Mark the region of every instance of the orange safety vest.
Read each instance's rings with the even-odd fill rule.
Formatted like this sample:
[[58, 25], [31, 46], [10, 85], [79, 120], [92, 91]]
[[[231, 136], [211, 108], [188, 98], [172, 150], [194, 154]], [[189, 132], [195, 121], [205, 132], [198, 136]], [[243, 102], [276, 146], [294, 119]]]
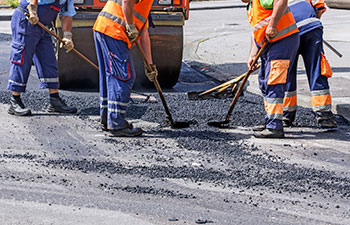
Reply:
[[[252, 27], [253, 32], [255, 40], [260, 47], [262, 47], [264, 43], [266, 29], [269, 23], [273, 10], [271, 9], [266, 9], [262, 7], [259, 0], [253, 0], [252, 10], [248, 11], [248, 16], [250, 16], [249, 20]], [[282, 16], [277, 25], [277, 29], [278, 33], [270, 42], [274, 42], [284, 38], [288, 36], [298, 32], [298, 29], [292, 13], [288, 7], [284, 14]]]
[[[108, 0], [108, 1], [102, 10], [99, 14], [92, 30], [102, 33], [111, 37], [115, 39], [121, 40], [127, 43], [129, 48], [132, 46], [126, 33], [126, 21], [122, 9], [122, 0]], [[134, 16], [133, 21], [137, 29], [141, 32], [144, 28], [153, 2], [153, 0], [142, 0], [134, 5]]]

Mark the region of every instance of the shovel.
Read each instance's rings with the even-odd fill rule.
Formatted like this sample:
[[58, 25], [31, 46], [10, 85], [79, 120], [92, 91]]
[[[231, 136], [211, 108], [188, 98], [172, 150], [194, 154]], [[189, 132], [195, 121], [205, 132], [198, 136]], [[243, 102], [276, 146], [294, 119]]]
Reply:
[[[88, 63], [98, 71], [99, 71], [99, 67], [94, 63], [86, 57], [80, 52], [77, 49], [73, 48], [72, 51], [85, 61]], [[64, 43], [63, 39], [51, 31], [45, 26], [42, 23], [38, 22], [37, 25], [47, 32], [52, 36], [53, 36], [58, 40], [64, 44]], [[26, 12], [24, 12], [27, 17], [31, 16]]]
[[[202, 100], [207, 99], [218, 98], [217, 94], [222, 92], [237, 82], [241, 81], [244, 77], [245, 74], [242, 75], [236, 78], [225, 82], [217, 86], [205, 91], [203, 91], [197, 92], [199, 91], [189, 92], [187, 94], [189, 99], [192, 100]], [[213, 93], [213, 92], [218, 89], [220, 90], [216, 93]]]
[[[222, 93], [224, 91], [228, 88], [237, 84], [238, 83], [245, 77], [246, 73], [243, 74], [235, 78], [225, 82], [217, 86], [212, 88], [205, 91], [197, 92], [188, 92], [188, 98], [191, 100], [210, 99], [213, 98], [218, 98], [218, 94]], [[256, 71], [259, 67], [260, 69], [260, 64], [255, 68]], [[218, 89], [220, 89], [216, 93], [212, 93]]]
[[[157, 79], [154, 79], [153, 82], [157, 90], [161, 100], [166, 113], [166, 117], [172, 128], [185, 128], [189, 127], [192, 121], [191, 122], [185, 121], [180, 122], [178, 121], [174, 121], [171, 115], [170, 111], [168, 107], [164, 96], [161, 88], [159, 84]], [[152, 69], [146, 58], [144, 53], [138, 41], [135, 41], [135, 43], [138, 49], [143, 60], [145, 65], [150, 72]]]
[[232, 101], [227, 114], [224, 121], [216, 121], [208, 122], [208, 125], [211, 126], [220, 128], [224, 128], [228, 127], [229, 121], [230, 123], [230, 118], [232, 114], [232, 112], [238, 100], [238, 99], [242, 92], [247, 80], [248, 80], [250, 74], [254, 71], [253, 66], [255, 65], [261, 54], [264, 50], [267, 44], [266, 45], [267, 41], [262, 48], [259, 51], [251, 65], [249, 69], [246, 73], [243, 80], [240, 85]]

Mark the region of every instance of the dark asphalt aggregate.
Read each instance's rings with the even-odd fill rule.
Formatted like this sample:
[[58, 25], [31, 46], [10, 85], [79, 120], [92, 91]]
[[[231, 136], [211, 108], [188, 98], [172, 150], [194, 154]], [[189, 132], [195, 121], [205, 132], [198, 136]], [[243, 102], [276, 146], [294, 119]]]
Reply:
[[[280, 157], [267, 154], [258, 155], [252, 153], [259, 150], [258, 146], [248, 144], [244, 141], [244, 137], [239, 137], [216, 128], [209, 127], [206, 123], [213, 120], [222, 120], [227, 112], [231, 99], [216, 99], [196, 101], [189, 101], [185, 93], [165, 94], [167, 102], [175, 120], [194, 120], [198, 122], [185, 129], [170, 129], [165, 119], [165, 114], [160, 101], [144, 103], [136, 101], [130, 105], [127, 118], [159, 123], [160, 125], [147, 131], [147, 133], [174, 139], [179, 143], [179, 148], [198, 152], [200, 158], [207, 158], [201, 167], [179, 166], [173, 166], [171, 158], [176, 157], [183, 157], [181, 152], [176, 156], [157, 157], [157, 152], [161, 151], [163, 155], [169, 147], [165, 146], [154, 149], [154, 155], [149, 157], [164, 164], [152, 164], [145, 166], [133, 166], [101, 159], [86, 158], [79, 156], [73, 159], [62, 158], [56, 159], [51, 159], [40, 156], [39, 158], [30, 155], [19, 155], [3, 154], [1, 158], [24, 158], [28, 160], [40, 161], [42, 165], [53, 168], [78, 171], [86, 173], [130, 175], [144, 177], [151, 179], [161, 179], [165, 178], [188, 179], [198, 183], [203, 182], [208, 182], [231, 187], [256, 190], [263, 188], [279, 193], [311, 193], [316, 192], [324, 197], [337, 196], [348, 199], [350, 195], [350, 179], [339, 174], [323, 170], [308, 168], [295, 164], [286, 163]], [[231, 127], [239, 126], [252, 127], [263, 123], [264, 111], [262, 98], [247, 92], [238, 102], [232, 116]], [[90, 115], [99, 115], [99, 99], [98, 94], [71, 95], [68, 91], [63, 97], [69, 105], [77, 106], [80, 110], [76, 117], [86, 122], [86, 126], [98, 129], [98, 121], [90, 119]], [[120, 186], [114, 183], [101, 183], [100, 188], [104, 189], [181, 198], [196, 198], [192, 194], [176, 193], [167, 189], [136, 186]], [[47, 97], [41, 91], [30, 91], [23, 95], [23, 101], [30, 108], [36, 111], [43, 111], [47, 107], [48, 101]], [[297, 115], [296, 126], [303, 127], [316, 127], [314, 117], [310, 109], [300, 107]], [[350, 124], [341, 117], [335, 116], [342, 129], [350, 130]], [[212, 167], [209, 158], [216, 159], [228, 165], [221, 168]], [[0, 103], [8, 103], [10, 95], [7, 91], [0, 91]], [[143, 146], [142, 139], [133, 139], [129, 141], [130, 146]], [[119, 145], [118, 140], [106, 137], [104, 142]], [[11, 179], [11, 175], [5, 178]]]

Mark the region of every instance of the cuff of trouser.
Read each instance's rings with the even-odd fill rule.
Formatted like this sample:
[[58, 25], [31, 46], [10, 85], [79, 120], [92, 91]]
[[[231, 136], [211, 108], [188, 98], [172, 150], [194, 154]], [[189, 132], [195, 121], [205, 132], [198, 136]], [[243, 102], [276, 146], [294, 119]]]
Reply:
[[40, 82], [40, 88], [43, 89], [58, 89], [59, 87], [59, 82], [52, 82], [48, 83]]
[[266, 128], [270, 129], [283, 130], [283, 125], [282, 120], [276, 119], [272, 119], [274, 120], [268, 120], [268, 122], [266, 124]]
[[18, 92], [25, 92], [26, 88], [26, 86], [20, 86], [15, 84], [9, 83], [8, 86], [8, 90]]
[[117, 124], [117, 123], [112, 121], [108, 121], [107, 124], [107, 128], [110, 130], [119, 130], [127, 127], [127, 122], [125, 121], [121, 123]]

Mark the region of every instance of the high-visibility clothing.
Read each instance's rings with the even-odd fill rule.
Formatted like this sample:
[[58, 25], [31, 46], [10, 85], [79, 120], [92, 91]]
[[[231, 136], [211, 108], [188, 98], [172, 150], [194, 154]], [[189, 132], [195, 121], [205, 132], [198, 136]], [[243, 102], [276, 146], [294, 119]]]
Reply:
[[[53, 47], [51, 36], [45, 31], [37, 25], [34, 26], [30, 24], [23, 12], [29, 3], [25, 0], [23, 0], [19, 3], [19, 7], [13, 13], [11, 21], [12, 39], [10, 61], [11, 59], [11, 65], [8, 86], [8, 90], [19, 92], [25, 92], [27, 83], [32, 65], [34, 62], [40, 83], [40, 88], [44, 88], [57, 89], [59, 86], [59, 80], [56, 57]], [[52, 3], [38, 6], [38, 13], [39, 21], [45, 25], [49, 24], [56, 18], [59, 11], [66, 5], [67, 1], [61, 5], [59, 0], [57, 0]]]
[[[322, 65], [326, 62], [322, 58], [324, 57], [323, 52], [322, 38], [323, 34], [323, 30], [319, 28], [310, 31], [300, 36], [300, 42], [299, 53], [303, 58], [308, 79], [311, 93], [311, 103], [313, 111], [319, 116], [322, 116], [322, 113], [327, 113], [331, 111], [331, 96], [329, 90], [328, 78], [331, 74], [327, 71], [321, 69], [324, 67], [330, 67], [327, 61], [328, 66]], [[296, 59], [293, 65], [290, 76], [287, 82], [287, 88], [285, 93], [284, 106], [284, 112], [283, 117], [291, 122], [294, 121], [297, 107], [296, 97], [297, 81], [296, 77], [298, 60]], [[293, 100], [289, 99], [293, 96]]]
[[[273, 9], [266, 9], [261, 5], [260, 0], [252, 0], [252, 11], [250, 12], [248, 11], [250, 16], [249, 20], [252, 27], [253, 32], [256, 43], [261, 47], [263, 46], [264, 42], [266, 29], [268, 25], [272, 15]], [[293, 16], [289, 8], [287, 8], [278, 23], [276, 28], [278, 32], [274, 38], [269, 41], [274, 42], [282, 39], [293, 34], [298, 32], [298, 30]]]
[[326, 10], [325, 5], [323, 0], [290, 0], [288, 3], [296, 22], [301, 35], [309, 31], [323, 26], [321, 22], [317, 17], [316, 11], [324, 11]]
[[266, 110], [265, 123], [267, 128], [272, 129], [283, 129], [282, 119], [283, 117], [283, 104], [286, 87], [286, 83], [290, 78], [291, 65], [293, 65], [297, 54], [297, 47], [299, 44], [299, 35], [296, 33], [275, 42], [269, 43], [266, 50], [261, 54], [261, 66], [258, 77], [259, 81], [259, 87], [264, 98], [265, 112]]
[[322, 12], [326, 11], [325, 3], [324, 0], [308, 0], [313, 6], [316, 11], [324, 11]]
[[[323, 0], [289, 0], [289, 6], [297, 23], [297, 25], [300, 31], [300, 41], [299, 54], [302, 55], [309, 83], [311, 94], [311, 102], [313, 110], [317, 116], [322, 116], [322, 114], [331, 112], [331, 97], [329, 90], [328, 78], [332, 76], [332, 71], [323, 51], [323, 34], [321, 21], [317, 18], [316, 11], [326, 11], [325, 5]], [[294, 121], [297, 108], [297, 91], [296, 93], [297, 85], [297, 78], [296, 80], [298, 58], [297, 57], [292, 69], [290, 79], [287, 83], [287, 88], [284, 101], [284, 113], [283, 117], [291, 122]]]
[[[119, 40], [123, 41], [127, 43], [129, 48], [133, 45], [130, 42], [128, 37], [126, 33], [126, 21], [122, 9], [122, 0], [109, 0], [99, 14], [93, 28], [94, 30], [104, 34], [113, 38]], [[144, 0], [134, 5], [134, 14], [133, 21], [137, 29], [140, 31], [146, 27], [147, 21], [148, 16], [153, 2], [153, 0]]]
[[107, 117], [107, 128], [110, 130], [117, 130], [126, 127], [127, 123], [125, 117], [129, 102], [133, 84], [136, 76], [130, 49], [128, 47], [127, 43], [117, 39], [112, 38], [102, 33], [95, 31], [94, 36], [97, 56], [99, 64], [99, 79], [100, 101], [100, 112], [101, 120], [105, 121]]

